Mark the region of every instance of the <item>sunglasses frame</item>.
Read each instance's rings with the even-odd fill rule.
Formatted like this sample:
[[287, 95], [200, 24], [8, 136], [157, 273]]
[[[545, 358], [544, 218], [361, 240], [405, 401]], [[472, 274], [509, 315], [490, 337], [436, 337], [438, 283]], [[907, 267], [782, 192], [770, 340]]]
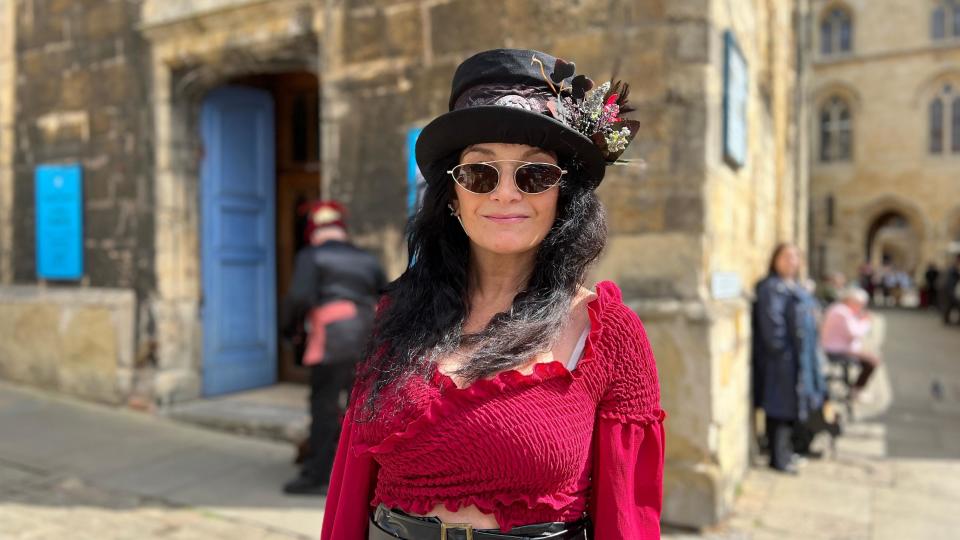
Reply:
[[[555, 164], [543, 162], [531, 162], [519, 160], [493, 160], [489, 161], [466, 163], [459, 164], [447, 172], [460, 187], [471, 193], [479, 195], [487, 195], [496, 191], [499, 185], [502, 175], [502, 173], [498, 167], [491, 165], [494, 163], [509, 162], [522, 164], [514, 169], [512, 177], [517, 190], [527, 195], [537, 195], [542, 194], [560, 185], [564, 176], [568, 171]], [[539, 192], [528, 192], [521, 189], [516, 180], [516, 172], [527, 165], [544, 165], [555, 168], [561, 172], [556, 183], [544, 190]], [[455, 173], [459, 168], [468, 165], [477, 165], [477, 164], [489, 166], [497, 172], [497, 182], [491, 190], [486, 192], [476, 192], [468, 189], [459, 182]]]

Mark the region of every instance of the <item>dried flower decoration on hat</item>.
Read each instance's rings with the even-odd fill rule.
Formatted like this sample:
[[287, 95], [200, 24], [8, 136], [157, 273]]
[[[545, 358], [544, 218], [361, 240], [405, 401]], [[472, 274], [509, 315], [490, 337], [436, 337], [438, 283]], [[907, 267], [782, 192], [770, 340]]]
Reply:
[[574, 76], [569, 87], [562, 82], [574, 75], [575, 66], [558, 58], [553, 71], [548, 78], [542, 61], [534, 55], [531, 62], [538, 64], [544, 79], [555, 95], [546, 104], [552, 116], [590, 139], [600, 151], [604, 159], [609, 163], [616, 162], [638, 132], [640, 125], [638, 121], [625, 119], [620, 116], [634, 110], [628, 103], [629, 85], [621, 81], [606, 82], [595, 88], [593, 81], [583, 75]]

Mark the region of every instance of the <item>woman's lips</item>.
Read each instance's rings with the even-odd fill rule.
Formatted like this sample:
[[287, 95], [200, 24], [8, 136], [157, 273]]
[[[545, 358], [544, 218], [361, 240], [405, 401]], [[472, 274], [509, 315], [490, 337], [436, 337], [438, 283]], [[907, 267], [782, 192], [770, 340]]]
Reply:
[[508, 214], [510, 215], [487, 215], [483, 217], [495, 223], [507, 224], [512, 223], [519, 223], [529, 218], [528, 216], [522, 215]]

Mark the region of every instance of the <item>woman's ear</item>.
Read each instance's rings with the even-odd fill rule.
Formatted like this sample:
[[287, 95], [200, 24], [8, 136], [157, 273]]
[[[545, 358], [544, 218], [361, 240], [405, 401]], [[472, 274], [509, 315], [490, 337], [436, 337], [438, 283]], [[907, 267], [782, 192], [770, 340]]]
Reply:
[[454, 197], [448, 204], [447, 206], [453, 216], [459, 216], [459, 201]]

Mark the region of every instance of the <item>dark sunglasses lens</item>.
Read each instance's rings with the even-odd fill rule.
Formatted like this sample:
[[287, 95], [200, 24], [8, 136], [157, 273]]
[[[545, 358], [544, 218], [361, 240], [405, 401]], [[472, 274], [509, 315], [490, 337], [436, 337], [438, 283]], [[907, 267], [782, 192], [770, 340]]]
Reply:
[[467, 190], [476, 193], [488, 193], [492, 191], [496, 188], [498, 180], [498, 172], [496, 168], [490, 165], [482, 164], [463, 164], [455, 168], [454, 175], [457, 183]]
[[515, 172], [517, 187], [522, 191], [529, 194], [541, 193], [558, 184], [562, 175], [562, 170], [558, 167], [547, 164], [530, 164], [519, 167]]

